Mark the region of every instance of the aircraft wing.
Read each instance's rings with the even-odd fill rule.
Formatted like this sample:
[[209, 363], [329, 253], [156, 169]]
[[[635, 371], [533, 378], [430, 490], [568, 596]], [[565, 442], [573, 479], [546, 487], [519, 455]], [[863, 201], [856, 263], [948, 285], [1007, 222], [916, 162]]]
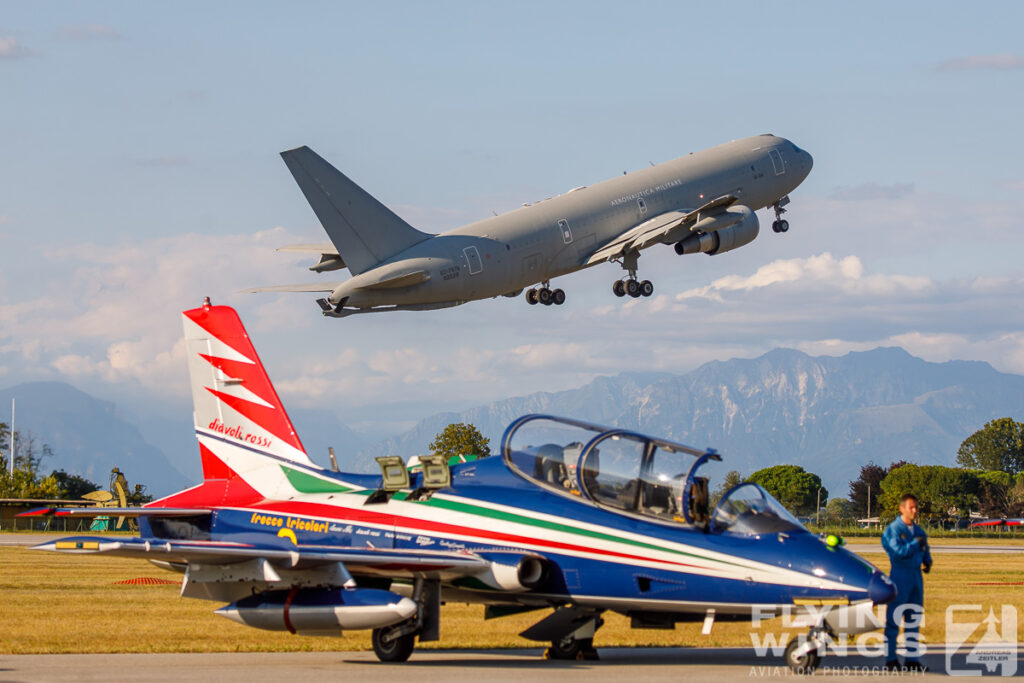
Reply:
[[472, 553], [420, 549], [408, 550], [368, 547], [296, 546], [286, 539], [274, 545], [264, 542], [187, 541], [84, 536], [64, 538], [38, 545], [32, 549], [81, 554], [104, 554], [113, 556], [132, 557], [174, 564], [195, 563], [204, 565], [219, 564], [231, 564], [257, 558], [285, 563], [291, 567], [306, 567], [341, 561], [349, 570], [370, 569], [396, 571], [451, 571], [468, 574], [477, 573], [490, 565], [486, 560]]
[[210, 514], [210, 510], [193, 508], [139, 507], [108, 507], [91, 506], [87, 507], [64, 508], [44, 507], [34, 509], [15, 515], [17, 517], [26, 517], [47, 515], [81, 517], [106, 515], [124, 517], [176, 517], [205, 515]]
[[720, 213], [738, 201], [738, 197], [730, 194], [711, 200], [697, 209], [682, 211], [671, 211], [651, 218], [628, 230], [599, 248], [584, 261], [582, 265], [587, 266], [615, 259], [632, 250], [641, 250], [657, 242], [667, 243], [677, 241], [683, 237], [682, 231], [693, 229], [702, 220]]

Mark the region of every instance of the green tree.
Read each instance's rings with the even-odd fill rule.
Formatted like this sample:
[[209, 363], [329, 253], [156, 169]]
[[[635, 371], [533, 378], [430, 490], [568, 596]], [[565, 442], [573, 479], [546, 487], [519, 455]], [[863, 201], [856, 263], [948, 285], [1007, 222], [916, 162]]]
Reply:
[[760, 485], [792, 512], [796, 514], [811, 514], [815, 512], [818, 501], [818, 493], [820, 488], [820, 504], [825, 505], [828, 499], [828, 492], [817, 475], [806, 471], [798, 465], [777, 465], [756, 471], [748, 479]]
[[732, 470], [727, 472], [723, 480], [722, 484], [713, 491], [710, 496], [709, 505], [712, 510], [715, 507], [724, 495], [728, 491], [735, 486], [738, 485], [744, 481], [740, 472], [736, 470]]
[[923, 520], [938, 521], [954, 515], [967, 515], [970, 510], [978, 505], [979, 478], [966, 469], [932, 465], [905, 464], [889, 473], [881, 483], [882, 492], [880, 517], [885, 521], [894, 519], [898, 514], [899, 499], [905, 493], [913, 493], [918, 501], [919, 514]]
[[101, 486], [79, 475], [66, 473], [62, 468], [53, 472], [51, 475], [57, 482], [60, 492], [60, 497], [70, 499], [80, 499], [85, 494], [102, 488]]
[[855, 506], [851, 501], [841, 497], [837, 497], [829, 500], [822, 514], [822, 521], [832, 524], [843, 524], [855, 522], [857, 518], [857, 512]]
[[482, 457], [490, 455], [489, 439], [485, 438], [474, 425], [465, 423], [454, 423], [448, 425], [439, 433], [435, 437], [429, 446], [431, 453], [449, 457], [463, 455], [477, 455]]
[[999, 471], [1015, 474], [1024, 471], [1024, 424], [1007, 417], [993, 420], [964, 440], [958, 450], [957, 463], [966, 468]]
[[46, 444], [40, 445], [32, 433], [23, 434], [17, 430], [14, 434], [15, 440], [14, 469], [13, 475], [6, 467], [0, 469], [0, 497], [15, 498], [57, 498], [60, 494], [60, 488], [56, 480], [52, 475], [44, 477], [39, 474], [39, 467], [43, 461], [52, 456], [52, 449]]

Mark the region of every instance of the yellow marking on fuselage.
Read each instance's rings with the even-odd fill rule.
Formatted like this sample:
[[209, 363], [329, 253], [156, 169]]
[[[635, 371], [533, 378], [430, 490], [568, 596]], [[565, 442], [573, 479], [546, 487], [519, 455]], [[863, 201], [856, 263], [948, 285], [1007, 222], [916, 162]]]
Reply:
[[295, 532], [289, 528], [283, 528], [278, 531], [277, 536], [290, 539], [293, 545], [297, 545], [297, 540]]

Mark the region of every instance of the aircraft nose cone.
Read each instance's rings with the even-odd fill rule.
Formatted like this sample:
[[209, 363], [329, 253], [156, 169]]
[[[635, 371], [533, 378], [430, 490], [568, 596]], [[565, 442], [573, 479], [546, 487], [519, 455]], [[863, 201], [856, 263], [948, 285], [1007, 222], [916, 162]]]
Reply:
[[897, 591], [895, 584], [885, 574], [878, 570], [875, 570], [870, 579], [867, 590], [869, 597], [874, 604], [884, 604], [889, 602], [896, 597]]

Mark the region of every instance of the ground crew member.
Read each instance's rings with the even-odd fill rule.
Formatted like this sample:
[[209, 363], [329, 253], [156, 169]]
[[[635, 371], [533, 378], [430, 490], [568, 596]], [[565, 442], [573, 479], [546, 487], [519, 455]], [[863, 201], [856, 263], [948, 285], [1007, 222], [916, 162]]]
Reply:
[[918, 510], [917, 498], [912, 494], [907, 492], [901, 496], [899, 506], [900, 515], [887, 527], [882, 536], [882, 545], [889, 557], [891, 566], [890, 577], [898, 589], [896, 598], [887, 605], [884, 634], [886, 642], [887, 656], [885, 669], [898, 671], [901, 667], [896, 655], [898, 631], [903, 621], [907, 620], [904, 631], [908, 652], [903, 668], [913, 671], [927, 671], [926, 667], [918, 661], [919, 643], [919, 628], [923, 615], [923, 587], [922, 568], [925, 573], [930, 571], [932, 561], [925, 531], [915, 523]]

